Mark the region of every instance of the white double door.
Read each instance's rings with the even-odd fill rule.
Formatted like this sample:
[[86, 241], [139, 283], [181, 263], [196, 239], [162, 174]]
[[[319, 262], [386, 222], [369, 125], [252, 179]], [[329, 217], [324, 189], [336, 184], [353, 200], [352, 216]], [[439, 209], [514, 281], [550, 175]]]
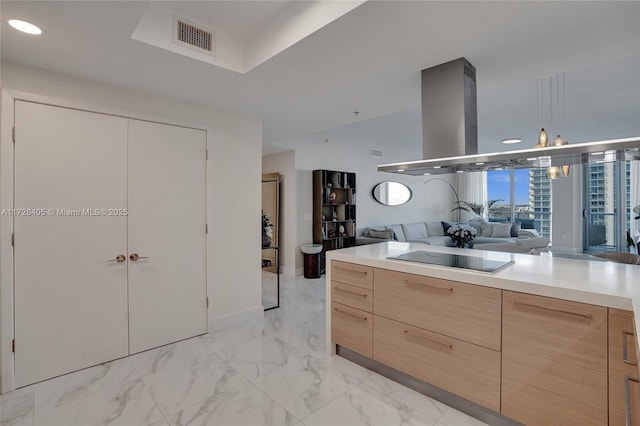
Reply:
[[15, 105], [16, 141], [15, 145], [14, 228], [15, 235], [14, 264], [15, 386], [22, 386], [206, 332], [205, 171], [206, 135], [203, 131], [26, 102], [17, 101]]

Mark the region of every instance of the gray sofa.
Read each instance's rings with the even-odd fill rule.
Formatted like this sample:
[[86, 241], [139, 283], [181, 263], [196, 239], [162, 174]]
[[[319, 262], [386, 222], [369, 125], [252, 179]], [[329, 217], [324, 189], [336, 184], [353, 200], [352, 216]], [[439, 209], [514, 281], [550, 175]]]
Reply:
[[[451, 238], [445, 234], [443, 222], [439, 221], [420, 222], [379, 226], [365, 229], [362, 236], [357, 238], [357, 245], [378, 243], [387, 240], [394, 240], [404, 242], [418, 242], [432, 245], [445, 246], [451, 246]], [[519, 224], [504, 224], [480, 221], [464, 223], [475, 228], [477, 233], [474, 239], [474, 244], [516, 243], [519, 238], [525, 238], [540, 237], [535, 230], [526, 229], [526, 230], [519, 229]]]

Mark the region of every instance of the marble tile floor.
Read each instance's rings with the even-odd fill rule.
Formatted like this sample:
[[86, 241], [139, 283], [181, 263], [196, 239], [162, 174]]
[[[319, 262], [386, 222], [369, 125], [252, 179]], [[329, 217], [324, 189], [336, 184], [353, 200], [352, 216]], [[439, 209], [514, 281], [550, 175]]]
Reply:
[[266, 312], [264, 321], [244, 324], [183, 341], [56, 378], [8, 393], [0, 397], [0, 425], [149, 425], [226, 425], [251, 426], [266, 425], [339, 426], [378, 425], [383, 426], [416, 425], [448, 426], [483, 425], [481, 422], [344, 359], [326, 354], [325, 321], [325, 278], [311, 280], [281, 276], [281, 308]]

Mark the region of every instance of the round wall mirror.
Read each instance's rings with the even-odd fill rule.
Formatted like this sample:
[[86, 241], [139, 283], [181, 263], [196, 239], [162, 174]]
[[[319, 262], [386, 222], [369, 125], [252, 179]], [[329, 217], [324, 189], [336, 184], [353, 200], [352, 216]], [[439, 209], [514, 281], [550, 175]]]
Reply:
[[372, 193], [375, 200], [382, 204], [390, 206], [395, 206], [407, 203], [412, 197], [412, 192], [410, 188], [402, 183], [394, 182], [381, 182], [374, 187]]

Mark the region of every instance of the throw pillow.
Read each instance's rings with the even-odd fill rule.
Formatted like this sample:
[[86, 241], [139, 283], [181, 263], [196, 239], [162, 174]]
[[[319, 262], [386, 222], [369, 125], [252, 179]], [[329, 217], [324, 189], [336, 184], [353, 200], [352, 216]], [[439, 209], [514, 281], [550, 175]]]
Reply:
[[393, 239], [397, 241], [405, 242], [407, 240], [406, 239], [403, 232], [402, 227], [400, 224], [394, 224], [386, 226], [388, 230], [389, 229], [393, 231]]
[[514, 222], [511, 229], [511, 237], [518, 237], [518, 233], [521, 229], [521, 225], [523, 225], [519, 222]]
[[452, 225], [451, 223], [443, 221], [441, 221], [442, 226], [444, 233], [445, 236], [448, 235], [448, 230]]
[[417, 223], [401, 224], [402, 229], [406, 240], [411, 241], [418, 240], [422, 238], [425, 238], [429, 236], [427, 230], [426, 226], [424, 222], [415, 222]]
[[512, 223], [508, 222], [506, 223], [494, 223], [493, 226], [493, 233], [492, 231], [491, 237], [502, 238], [508, 238], [512, 235], [511, 234]]
[[387, 240], [392, 240], [393, 238], [393, 230], [389, 229], [387, 230], [381, 231], [369, 230], [369, 236], [373, 238], [377, 238]]
[[482, 222], [482, 234], [480, 234], [484, 237], [491, 237], [493, 232], [493, 223], [486, 222]]
[[445, 234], [442, 223], [439, 221], [428, 221], [430, 222], [426, 222], [427, 232], [429, 236], [429, 237], [440, 236], [444, 236]]

